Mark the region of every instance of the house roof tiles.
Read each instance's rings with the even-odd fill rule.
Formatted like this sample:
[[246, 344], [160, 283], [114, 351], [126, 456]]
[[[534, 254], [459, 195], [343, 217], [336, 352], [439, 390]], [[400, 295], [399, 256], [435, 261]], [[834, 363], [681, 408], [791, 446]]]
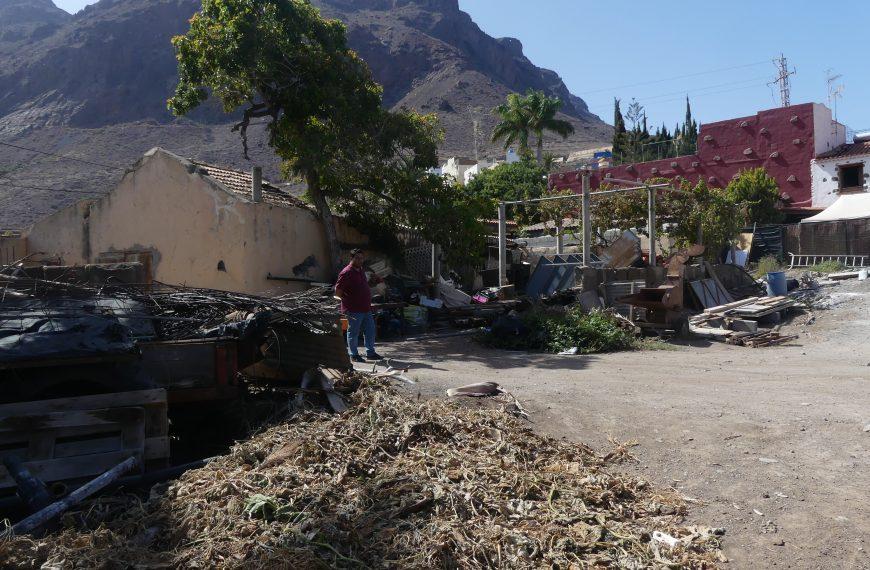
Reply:
[[819, 159], [842, 158], [853, 156], [861, 156], [870, 155], [870, 141], [865, 141], [842, 145], [830, 151], [821, 154], [816, 157]]
[[[235, 194], [250, 200], [252, 199], [252, 173], [239, 171], [198, 162], [194, 162], [199, 168], [201, 173], [220, 183]], [[264, 180], [262, 186], [263, 202], [282, 207], [298, 207], [308, 209], [308, 204]]]

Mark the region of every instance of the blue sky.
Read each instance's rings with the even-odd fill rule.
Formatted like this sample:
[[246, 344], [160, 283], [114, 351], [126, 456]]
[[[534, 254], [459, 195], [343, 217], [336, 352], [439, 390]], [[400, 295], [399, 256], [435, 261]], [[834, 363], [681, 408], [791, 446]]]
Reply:
[[[509, 36], [521, 39], [527, 56], [537, 65], [558, 71], [571, 91], [586, 100], [591, 110], [611, 123], [613, 96], [629, 102], [633, 96], [645, 105], [651, 125], [666, 123], [669, 129], [683, 118], [687, 91], [696, 116], [702, 123], [750, 114], [778, 105], [778, 90], [766, 86], [777, 74], [771, 60], [783, 52], [797, 72], [792, 78], [792, 103], [827, 102], [826, 70], [844, 76], [835, 83], [845, 85], [838, 107], [840, 121], [855, 129], [870, 129], [870, 81], [863, 30], [870, 19], [870, 3], [863, 0], [841, 0], [830, 4], [798, 0], [732, 0], [726, 2], [675, 0], [594, 2], [582, 0], [459, 0], [460, 5], [484, 31], [496, 37]], [[73, 13], [91, 2], [84, 0], [55, 0], [60, 7]]]

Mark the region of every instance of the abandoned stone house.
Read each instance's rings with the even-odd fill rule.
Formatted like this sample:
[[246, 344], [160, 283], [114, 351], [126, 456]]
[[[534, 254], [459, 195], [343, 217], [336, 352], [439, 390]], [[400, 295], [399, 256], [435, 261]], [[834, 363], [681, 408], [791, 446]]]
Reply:
[[[100, 199], [82, 201], [46, 217], [15, 238], [18, 256], [33, 255], [38, 260], [61, 265], [82, 265], [95, 263], [142, 262], [151, 279], [164, 283], [258, 294], [275, 294], [305, 289], [311, 281], [327, 281], [331, 275], [322, 223], [307, 204], [269, 183], [256, 181], [253, 174], [190, 161], [160, 148], [154, 148], [145, 154], [110, 193]], [[336, 219], [339, 239], [348, 245], [364, 245], [365, 237]]]

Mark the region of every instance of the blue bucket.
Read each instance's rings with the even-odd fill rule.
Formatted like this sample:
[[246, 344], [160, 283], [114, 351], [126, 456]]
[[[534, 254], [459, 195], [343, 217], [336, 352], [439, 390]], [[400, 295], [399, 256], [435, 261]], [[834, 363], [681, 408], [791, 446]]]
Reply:
[[767, 290], [768, 296], [774, 297], [777, 296], [783, 296], [787, 294], [787, 284], [785, 272], [769, 272], [767, 275]]

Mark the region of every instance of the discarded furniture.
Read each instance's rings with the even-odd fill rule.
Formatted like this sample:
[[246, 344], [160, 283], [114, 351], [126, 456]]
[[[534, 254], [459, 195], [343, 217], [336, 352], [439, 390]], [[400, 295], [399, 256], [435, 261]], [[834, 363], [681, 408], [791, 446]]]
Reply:
[[664, 284], [654, 287], [645, 287], [635, 294], [618, 299], [618, 301], [646, 309], [645, 321], [636, 323], [639, 327], [659, 330], [672, 330], [683, 336], [687, 336], [689, 332], [688, 314], [684, 308], [684, 278], [686, 270], [685, 264], [689, 259], [702, 255], [705, 248], [699, 245], [695, 245], [688, 249], [672, 255], [667, 264], [667, 272]]

